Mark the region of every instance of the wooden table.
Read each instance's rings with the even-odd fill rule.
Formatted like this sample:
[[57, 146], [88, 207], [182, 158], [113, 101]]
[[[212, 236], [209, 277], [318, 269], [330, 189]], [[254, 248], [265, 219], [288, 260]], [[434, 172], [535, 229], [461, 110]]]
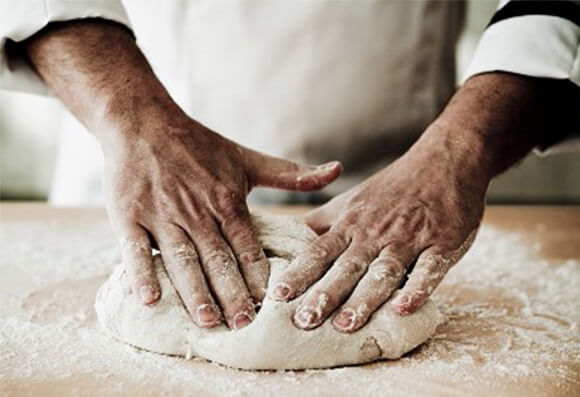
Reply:
[[[341, 369], [291, 372], [249, 372], [226, 369], [202, 360], [189, 361], [137, 351], [107, 339], [99, 332], [92, 309], [94, 294], [118, 259], [113, 235], [107, 225], [105, 211], [99, 208], [52, 208], [43, 204], [4, 203], [0, 208], [0, 395], [157, 395], [165, 393], [173, 395], [310, 395], [426, 395], [580, 395], [580, 356], [570, 358], [570, 352], [580, 351], [579, 309], [553, 320], [567, 323], [552, 327], [541, 336], [567, 342], [564, 350], [547, 348], [548, 342], [534, 341], [521, 345], [522, 336], [506, 337], [508, 331], [528, 332], [542, 314], [526, 314], [512, 295], [486, 281], [481, 288], [473, 285], [479, 275], [452, 274], [437, 292], [444, 312], [450, 319], [438, 329], [434, 339], [401, 360]], [[521, 257], [531, 263], [538, 262], [533, 269], [554, 269], [559, 275], [546, 274], [546, 286], [580, 290], [580, 207], [493, 206], [486, 209], [483, 238], [514, 239], [514, 249], [526, 244], [534, 248], [533, 258]], [[514, 293], [524, 294], [534, 311], [540, 306], [534, 301], [543, 295], [541, 284], [531, 282]], [[501, 368], [502, 360], [494, 358], [495, 353], [532, 358], [510, 368]], [[303, 213], [306, 207], [267, 207], [269, 211]], [[580, 293], [567, 293], [561, 299], [580, 301]], [[537, 349], [541, 354], [537, 359], [521, 349]], [[50, 255], [62, 255], [62, 269], [54, 258], [43, 262]], [[486, 243], [493, 261], [493, 245]], [[570, 285], [559, 281], [562, 277], [569, 278]], [[505, 314], [490, 317], [500, 309]], [[478, 342], [470, 344], [470, 334]], [[504, 277], [514, 276], [508, 271]]]

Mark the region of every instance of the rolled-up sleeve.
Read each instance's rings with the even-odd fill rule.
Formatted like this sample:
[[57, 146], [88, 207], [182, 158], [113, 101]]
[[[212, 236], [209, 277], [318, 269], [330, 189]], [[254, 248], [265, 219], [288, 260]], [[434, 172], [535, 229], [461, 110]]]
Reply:
[[[580, 1], [567, 0], [557, 1], [527, 1], [505, 0], [500, 2], [499, 7], [484, 32], [464, 77], [464, 80], [481, 73], [497, 71], [509, 72], [534, 77], [568, 80], [580, 88]], [[545, 150], [544, 153], [566, 151], [580, 151], [580, 131], [575, 131], [573, 135]]]
[[101, 18], [120, 23], [130, 28], [130, 22], [121, 1], [116, 0], [0, 0], [0, 89], [13, 90], [41, 94], [49, 94], [47, 88], [25, 60], [18, 56], [7, 51], [7, 45], [10, 41], [17, 42], [27, 39], [42, 29], [51, 22], [63, 21], [87, 18]]

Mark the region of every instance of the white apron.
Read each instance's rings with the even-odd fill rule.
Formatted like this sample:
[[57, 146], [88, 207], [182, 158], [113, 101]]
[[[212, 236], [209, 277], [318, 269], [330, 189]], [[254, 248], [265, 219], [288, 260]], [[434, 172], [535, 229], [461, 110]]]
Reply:
[[[339, 159], [345, 167], [344, 176], [324, 191], [328, 195], [336, 194], [361, 181], [399, 156], [411, 145], [441, 110], [455, 88], [455, 46], [463, 21], [464, 3], [437, 1], [271, 1], [187, 1], [129, 0], [123, 2], [139, 44], [159, 77], [178, 104], [193, 118], [223, 135], [248, 147], [288, 159], [314, 164]], [[101, 183], [102, 161], [96, 142], [71, 115], [65, 125], [51, 200], [55, 204], [101, 204], [103, 199]], [[268, 192], [258, 196], [258, 201], [280, 201], [297, 196]]]

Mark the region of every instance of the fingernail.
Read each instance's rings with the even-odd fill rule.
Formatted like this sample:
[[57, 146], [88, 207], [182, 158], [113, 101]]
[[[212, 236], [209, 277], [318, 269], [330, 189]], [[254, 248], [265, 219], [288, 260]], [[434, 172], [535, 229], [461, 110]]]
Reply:
[[343, 331], [347, 331], [351, 329], [354, 325], [356, 316], [355, 312], [351, 309], [343, 309], [336, 315], [333, 321], [334, 325], [338, 328]]
[[[297, 309], [293, 318], [295, 323], [299, 328], [306, 329], [311, 329], [320, 325], [324, 317], [324, 310], [329, 301], [328, 295], [324, 292], [320, 292], [313, 296], [307, 297], [307, 301], [314, 302], [310, 305], [306, 305], [302, 306]], [[316, 299], [311, 299], [316, 296]]]
[[395, 310], [398, 314], [402, 315], [406, 314], [409, 310], [408, 306], [410, 302], [409, 298], [405, 295], [398, 295], [391, 303], [391, 305]]
[[288, 284], [282, 283], [278, 283], [280, 284], [277, 284], [273, 291], [272, 297], [274, 300], [281, 301], [287, 300], [290, 295], [292, 292], [291, 288]]
[[159, 299], [159, 291], [155, 290], [152, 286], [148, 285], [144, 285], [140, 287], [139, 291], [141, 302], [144, 304], [151, 304], [155, 302]]
[[198, 307], [197, 312], [197, 321], [200, 326], [205, 327], [210, 327], [216, 325], [220, 323], [220, 315], [218, 310], [215, 305], [207, 304], [203, 304]]
[[325, 170], [329, 170], [335, 168], [338, 163], [337, 161], [331, 161], [327, 163], [325, 163], [320, 165], [319, 168]]
[[252, 321], [251, 317], [245, 312], [240, 312], [235, 315], [233, 321], [233, 328], [234, 330], [238, 330], [245, 327], [249, 325]]
[[316, 314], [314, 310], [307, 306], [302, 308], [301, 308], [296, 311], [294, 317], [294, 321], [296, 325], [300, 328], [305, 329], [309, 329], [313, 328], [317, 325]]

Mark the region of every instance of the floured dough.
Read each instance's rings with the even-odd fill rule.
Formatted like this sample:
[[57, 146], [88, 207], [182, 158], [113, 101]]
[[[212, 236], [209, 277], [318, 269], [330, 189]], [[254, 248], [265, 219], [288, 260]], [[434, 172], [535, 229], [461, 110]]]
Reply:
[[[292, 314], [302, 298], [284, 304], [266, 298], [254, 322], [241, 330], [231, 331], [225, 326], [209, 329], [198, 329], [191, 320], [166, 273], [161, 258], [156, 257], [157, 272], [162, 290], [161, 300], [153, 306], [143, 306], [130, 291], [122, 266], [117, 267], [98, 292], [95, 305], [100, 324], [117, 339], [152, 352], [190, 357], [197, 356], [228, 366], [245, 369], [302, 369], [331, 367], [364, 363], [384, 359], [395, 359], [426, 341], [434, 332], [442, 317], [431, 300], [415, 314], [403, 317], [397, 314], [386, 304], [374, 314], [369, 323], [360, 330], [350, 335], [336, 332], [329, 320], [316, 329], [305, 331], [297, 329], [292, 323]], [[254, 214], [253, 219], [257, 234], [270, 261], [272, 274], [276, 274], [309, 244], [317, 236], [302, 221], [295, 217], [267, 214], [262, 215]]]

